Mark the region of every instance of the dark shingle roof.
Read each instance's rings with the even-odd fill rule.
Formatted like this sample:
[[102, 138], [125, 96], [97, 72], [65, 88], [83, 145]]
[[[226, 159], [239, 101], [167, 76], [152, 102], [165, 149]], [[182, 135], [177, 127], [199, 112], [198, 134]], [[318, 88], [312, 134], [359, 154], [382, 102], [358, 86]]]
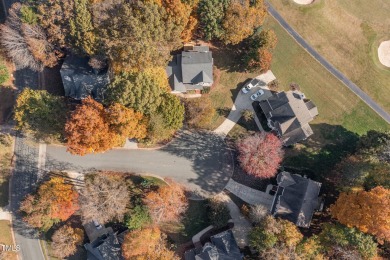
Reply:
[[120, 234], [115, 233], [111, 231], [95, 240], [90, 243], [85, 244], [84, 246], [87, 251], [87, 256], [88, 256], [87, 260], [123, 260], [121, 249], [121, 244], [123, 243], [123, 239], [124, 231]]
[[95, 99], [102, 99], [102, 94], [103, 90], [109, 82], [109, 78], [108, 76], [107, 69], [101, 71], [97, 73], [89, 66], [88, 61], [89, 59], [85, 57], [81, 57], [73, 55], [68, 55], [65, 59], [60, 71], [65, 92], [65, 96], [68, 96], [78, 100], [85, 98], [92, 95]]
[[211, 237], [211, 243], [206, 243], [203, 247], [200, 253], [196, 254], [195, 250], [190, 250], [185, 253], [185, 260], [239, 260], [243, 259], [242, 255], [231, 230], [226, 230], [228, 231], [223, 232]]
[[[307, 178], [295, 174], [291, 174], [287, 172], [283, 172], [277, 175], [278, 191], [275, 196], [274, 205], [272, 206], [271, 213], [276, 217], [280, 217], [288, 220], [300, 227], [309, 227], [314, 212], [318, 207], [319, 202], [318, 197], [320, 191], [321, 183], [316, 182]], [[284, 192], [279, 192], [280, 189]]]

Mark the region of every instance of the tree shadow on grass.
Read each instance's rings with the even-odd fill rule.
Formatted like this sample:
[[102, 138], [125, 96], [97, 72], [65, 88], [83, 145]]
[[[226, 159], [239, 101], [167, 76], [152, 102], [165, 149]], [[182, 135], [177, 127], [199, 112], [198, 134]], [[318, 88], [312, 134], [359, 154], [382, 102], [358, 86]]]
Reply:
[[242, 62], [243, 56], [242, 58], [243, 54], [241, 50], [242, 49], [240, 46], [236, 45], [229, 45], [227, 46], [217, 42], [213, 42], [213, 47], [211, 47], [211, 51], [213, 52], [213, 56], [214, 64], [219, 68], [217, 69], [225, 70], [229, 72], [244, 72], [245, 70], [245, 66], [243, 66], [243, 60]]
[[359, 139], [358, 135], [350, 131], [339, 125], [331, 125], [323, 123], [321, 124], [311, 125], [314, 133], [311, 137], [301, 143], [294, 146], [286, 148], [286, 156], [283, 163], [286, 169], [294, 170], [295, 172], [300, 171], [315, 180], [322, 182], [327, 186], [327, 177], [336, 164], [340, 162], [346, 155], [353, 153], [356, 149], [357, 143]]

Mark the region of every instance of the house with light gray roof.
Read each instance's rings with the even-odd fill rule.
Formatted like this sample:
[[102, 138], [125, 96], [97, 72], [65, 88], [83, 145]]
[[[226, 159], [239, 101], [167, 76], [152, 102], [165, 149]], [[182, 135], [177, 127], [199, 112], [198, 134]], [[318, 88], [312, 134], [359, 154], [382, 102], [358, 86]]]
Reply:
[[202, 90], [206, 87], [210, 87], [213, 83], [213, 63], [212, 52], [210, 51], [208, 46], [190, 45], [185, 48], [181, 53], [173, 56], [173, 60], [169, 63], [166, 69], [169, 83], [173, 93], [184, 93], [190, 90]]
[[285, 146], [289, 146], [306, 139], [313, 134], [312, 128], [310, 127], [309, 122], [313, 120], [318, 114], [318, 110], [314, 103], [306, 98], [302, 92], [295, 90], [293, 91], [279, 92], [267, 99], [260, 101], [259, 104], [267, 119], [267, 123], [270, 128], [275, 131], [282, 141]]

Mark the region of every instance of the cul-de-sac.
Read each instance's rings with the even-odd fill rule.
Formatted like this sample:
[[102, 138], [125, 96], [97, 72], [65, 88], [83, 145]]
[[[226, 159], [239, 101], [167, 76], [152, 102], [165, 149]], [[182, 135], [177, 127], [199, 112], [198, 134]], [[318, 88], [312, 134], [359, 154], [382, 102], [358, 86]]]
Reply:
[[12, 0], [0, 0], [0, 260], [364, 260], [390, 259], [390, 2], [385, 0]]

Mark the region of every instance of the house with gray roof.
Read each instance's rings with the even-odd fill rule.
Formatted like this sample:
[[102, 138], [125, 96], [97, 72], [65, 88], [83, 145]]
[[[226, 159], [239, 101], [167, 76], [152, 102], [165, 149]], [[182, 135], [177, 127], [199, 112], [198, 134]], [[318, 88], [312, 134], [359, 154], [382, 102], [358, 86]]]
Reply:
[[204, 87], [213, 85], [213, 63], [212, 52], [210, 51], [208, 46], [191, 45], [187, 45], [181, 53], [173, 56], [173, 60], [168, 65], [166, 69], [169, 83], [173, 93], [184, 93], [190, 90], [202, 90]]
[[122, 260], [124, 259], [122, 255], [121, 246], [124, 240], [124, 236], [127, 231], [119, 233], [119, 235], [116, 231], [115, 233], [111, 227], [106, 228], [104, 225], [100, 225], [96, 226], [93, 222], [91, 222], [84, 225], [84, 228], [89, 239], [91, 243], [86, 243], [84, 246], [87, 252], [87, 260]]
[[313, 134], [312, 128], [310, 127], [309, 122], [313, 120], [318, 114], [318, 110], [313, 102], [305, 98], [305, 96], [301, 91], [293, 90], [295, 91], [279, 92], [267, 99], [260, 101], [259, 104], [267, 119], [267, 123], [270, 128], [275, 131], [282, 141], [285, 146], [289, 146], [306, 139]]
[[60, 72], [65, 92], [65, 96], [70, 97], [76, 100], [81, 100], [91, 95], [95, 100], [102, 100], [104, 91], [109, 82], [109, 78], [108, 74], [107, 69], [98, 70], [94, 69], [88, 64], [89, 58], [87, 57], [82, 57], [70, 54], [69, 54], [62, 65]]
[[302, 176], [283, 171], [277, 175], [277, 181], [278, 185], [271, 209], [271, 213], [273, 216], [282, 218], [290, 221], [299, 227], [309, 227], [313, 216], [314, 212], [320, 208], [321, 202], [319, 198], [321, 183], [312, 180]]
[[203, 247], [198, 250], [197, 249], [193, 249], [185, 252], [185, 260], [242, 260], [243, 256], [241, 253], [236, 241], [231, 230], [228, 230], [223, 232], [216, 235], [210, 237], [211, 242], [207, 242]]

